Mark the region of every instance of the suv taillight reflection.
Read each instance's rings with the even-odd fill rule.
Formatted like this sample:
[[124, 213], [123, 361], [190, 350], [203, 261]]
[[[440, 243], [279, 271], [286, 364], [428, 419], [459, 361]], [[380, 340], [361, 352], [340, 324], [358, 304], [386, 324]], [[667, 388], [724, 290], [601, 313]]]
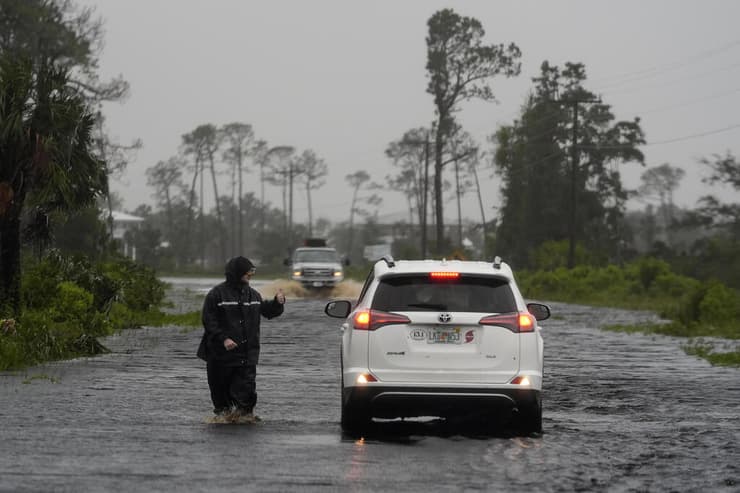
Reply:
[[375, 330], [380, 327], [385, 325], [410, 323], [410, 319], [407, 317], [402, 315], [375, 310], [362, 310], [355, 313], [353, 317], [353, 325], [356, 330]]
[[494, 315], [490, 315], [482, 318], [478, 323], [482, 325], [500, 326], [510, 330], [515, 333], [524, 332], [533, 332], [535, 323], [532, 315], [526, 312], [512, 312], [514, 313], [509, 313]]

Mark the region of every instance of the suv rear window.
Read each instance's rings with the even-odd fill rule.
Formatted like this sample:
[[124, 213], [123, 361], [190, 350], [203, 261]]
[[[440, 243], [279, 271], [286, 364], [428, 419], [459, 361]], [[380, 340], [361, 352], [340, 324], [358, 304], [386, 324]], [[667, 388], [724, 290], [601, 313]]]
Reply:
[[454, 280], [437, 281], [431, 279], [427, 273], [422, 275], [385, 277], [381, 280], [374, 297], [371, 308], [384, 311], [450, 311], [500, 313], [512, 312], [517, 310], [515, 299], [507, 281], [495, 277], [463, 276]]

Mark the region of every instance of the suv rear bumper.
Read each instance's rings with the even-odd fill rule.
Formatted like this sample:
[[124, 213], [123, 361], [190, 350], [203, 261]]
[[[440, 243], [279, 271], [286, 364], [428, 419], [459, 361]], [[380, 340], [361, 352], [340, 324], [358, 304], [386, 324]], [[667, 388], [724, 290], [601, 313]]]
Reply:
[[374, 385], [359, 387], [344, 387], [342, 397], [344, 406], [373, 417], [386, 418], [428, 416], [450, 417], [477, 414], [489, 414], [514, 411], [520, 408], [531, 408], [539, 405], [541, 397], [539, 390], [510, 387], [494, 388], [425, 387], [391, 387]]

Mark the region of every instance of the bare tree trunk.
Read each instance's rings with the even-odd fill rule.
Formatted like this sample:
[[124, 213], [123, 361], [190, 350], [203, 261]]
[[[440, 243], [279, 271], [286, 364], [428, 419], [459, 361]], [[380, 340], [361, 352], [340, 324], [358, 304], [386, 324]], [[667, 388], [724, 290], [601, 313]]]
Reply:
[[311, 180], [307, 178], [306, 181], [307, 200], [308, 212], [308, 233], [309, 237], [313, 237], [312, 224], [313, 223], [312, 218], [312, 212], [311, 191], [310, 193], [311, 187]]
[[221, 258], [226, 259], [226, 250], [225, 231], [219, 200], [214, 160], [212, 151], [208, 151], [208, 156], [212, 180], [217, 215], [217, 219], [220, 231], [220, 236]]
[[461, 207], [461, 194], [459, 176], [459, 164], [457, 159], [455, 159], [455, 169], [456, 191], [457, 206], [458, 224], [458, 245], [462, 248], [462, 230]]
[[243, 160], [242, 150], [240, 146], [238, 153], [238, 229], [237, 254], [243, 255], [243, 241], [244, 235], [243, 228], [244, 224], [243, 217]]
[[292, 246], [293, 242], [293, 175], [294, 173], [292, 159], [289, 165], [288, 171], [289, 191], [289, 206], [288, 225], [288, 229], [289, 241]]
[[423, 190], [421, 214], [421, 256], [422, 260], [426, 259], [428, 249], [427, 248], [427, 235], [428, 217], [427, 213], [428, 205], [429, 166], [430, 158], [429, 148], [430, 150], [429, 132], [427, 132], [425, 144], [425, 157], [423, 183], [422, 190]]
[[204, 173], [204, 165], [199, 156], [200, 176], [200, 196], [199, 200], [200, 206], [199, 210], [200, 212], [200, 251], [201, 268], [205, 267], [205, 255], [206, 237], [205, 226], [204, 203], [204, 181], [203, 177]]
[[411, 196], [407, 196], [407, 204], [409, 211], [409, 224], [412, 230], [413, 230], [414, 222], [414, 213], [413, 215], [414, 208], [413, 199]]
[[14, 200], [0, 217], [0, 315], [7, 313], [17, 317], [20, 313], [21, 248], [20, 237], [20, 218], [23, 206], [25, 192], [21, 192]]
[[231, 206], [229, 209], [230, 213], [228, 218], [230, 226], [230, 252], [229, 257], [233, 257], [239, 252], [238, 245], [237, 214], [239, 214], [238, 209], [235, 213], [234, 208], [237, 203], [237, 178], [238, 166], [234, 166], [232, 169], [231, 184]]
[[443, 211], [442, 188], [442, 170], [443, 166], [442, 162], [443, 138], [443, 132], [442, 117], [440, 117], [436, 132], [435, 145], [435, 165], [434, 188], [435, 211], [436, 225], [436, 254], [442, 253], [444, 240], [444, 224]]
[[[98, 133], [98, 150], [100, 159], [106, 163], [106, 171], [108, 171], [108, 162], [106, 152], [106, 147], [104, 141], [102, 124], [102, 120], [100, 116], [100, 111], [98, 110], [96, 122], [96, 130]], [[108, 232], [111, 238], [113, 238], [114, 230], [113, 218], [112, 214], [113, 210], [110, 188], [110, 182], [109, 179], [105, 194], [106, 204], [108, 208], [108, 214], [106, 219], [106, 223], [108, 227]], [[106, 177], [109, 178], [110, 174]]]
[[260, 184], [261, 188], [260, 195], [260, 203], [261, 207], [260, 216], [260, 238], [264, 237], [265, 217], [265, 203], [264, 198], [265, 188], [264, 167], [264, 163], [261, 159], [260, 166]]
[[285, 239], [288, 235], [288, 229], [287, 206], [287, 177], [283, 172], [282, 195], [283, 213], [284, 231]]
[[355, 208], [359, 186], [354, 189], [351, 205], [349, 221], [348, 237], [347, 256], [351, 258], [353, 243], [353, 223]]
[[475, 181], [476, 188], [479, 206], [481, 215], [483, 236], [483, 257], [487, 252], [487, 228], [481, 191], [476, 165], [471, 166], [471, 167]]
[[[193, 210], [195, 199], [195, 187], [197, 183], [198, 173], [198, 164], [196, 160], [193, 178], [189, 195], [188, 214], [186, 233], [190, 240], [186, 243], [193, 246], [195, 242], [191, 239], [195, 237], [193, 230], [194, 215]], [[194, 252], [191, 252], [191, 248], [187, 248], [187, 256], [186, 261], [191, 262], [191, 253], [195, 258]]]

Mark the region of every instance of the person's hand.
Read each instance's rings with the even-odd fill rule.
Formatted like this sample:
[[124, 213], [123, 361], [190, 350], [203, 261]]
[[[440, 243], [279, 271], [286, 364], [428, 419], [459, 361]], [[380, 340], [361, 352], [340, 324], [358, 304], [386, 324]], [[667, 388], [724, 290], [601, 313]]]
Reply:
[[282, 289], [278, 289], [278, 291], [276, 295], [275, 296], [276, 301], [281, 304], [285, 304], [286, 300], [284, 293]]
[[230, 338], [228, 338], [224, 340], [224, 346], [227, 351], [229, 351], [235, 349], [238, 345], [235, 341]]

